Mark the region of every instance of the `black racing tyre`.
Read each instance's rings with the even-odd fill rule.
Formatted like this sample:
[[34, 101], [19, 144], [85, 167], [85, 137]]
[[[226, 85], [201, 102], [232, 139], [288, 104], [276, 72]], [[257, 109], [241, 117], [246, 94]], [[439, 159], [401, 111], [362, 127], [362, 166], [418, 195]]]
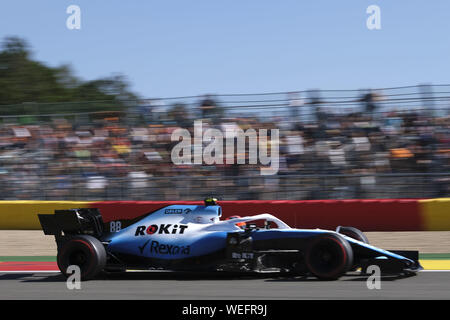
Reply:
[[356, 240], [360, 241], [364, 243], [369, 244], [369, 240], [368, 239], [363, 232], [356, 228], [352, 227], [344, 227], [340, 226], [336, 229], [336, 233], [337, 232], [344, 235]]
[[322, 280], [333, 280], [337, 279], [348, 271], [349, 271], [353, 263], [353, 251], [347, 240], [336, 234], [322, 234], [311, 240], [306, 249], [305, 254], [305, 262], [308, 269], [313, 275]]
[[97, 275], [105, 268], [107, 257], [105, 248], [99, 240], [89, 235], [80, 235], [69, 239], [59, 248], [57, 258], [57, 263], [60, 270], [64, 276], [68, 277], [67, 268], [71, 265], [76, 265], [80, 267], [81, 275], [81, 280], [88, 280], [92, 279]]

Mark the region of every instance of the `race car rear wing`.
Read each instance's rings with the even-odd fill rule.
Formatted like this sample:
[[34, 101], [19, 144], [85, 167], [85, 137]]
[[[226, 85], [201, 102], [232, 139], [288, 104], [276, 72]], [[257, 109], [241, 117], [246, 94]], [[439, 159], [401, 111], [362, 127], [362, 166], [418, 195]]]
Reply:
[[103, 233], [104, 224], [100, 213], [97, 208], [81, 208], [79, 209], [55, 210], [55, 214], [38, 214], [41, 226], [45, 235], [53, 235], [58, 238], [64, 235], [68, 235], [85, 234], [92, 235], [99, 238]]

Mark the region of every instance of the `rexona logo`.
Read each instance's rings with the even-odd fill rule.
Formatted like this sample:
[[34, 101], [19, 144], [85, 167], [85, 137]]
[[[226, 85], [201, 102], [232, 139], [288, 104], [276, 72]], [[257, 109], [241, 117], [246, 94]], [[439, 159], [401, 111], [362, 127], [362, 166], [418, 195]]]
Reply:
[[187, 225], [179, 225], [165, 224], [155, 225], [155, 224], [147, 227], [145, 226], [138, 226], [136, 229], [135, 236], [142, 236], [156, 234], [184, 234], [185, 229], [189, 228], [188, 227]]
[[190, 246], [179, 246], [175, 245], [161, 244], [157, 241], [152, 241], [150, 245], [150, 253], [153, 253], [165, 255], [175, 255], [179, 254], [188, 255], [190, 254]]

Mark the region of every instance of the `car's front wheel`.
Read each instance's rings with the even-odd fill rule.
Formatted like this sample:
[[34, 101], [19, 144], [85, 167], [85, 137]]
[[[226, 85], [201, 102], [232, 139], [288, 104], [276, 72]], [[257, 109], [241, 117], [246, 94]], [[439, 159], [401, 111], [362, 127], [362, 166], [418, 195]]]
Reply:
[[358, 241], [360, 241], [364, 243], [369, 244], [369, 240], [368, 239], [364, 233], [358, 229], [353, 227], [349, 227], [339, 226], [338, 228], [337, 226], [336, 232], [342, 234]]
[[347, 240], [340, 236], [335, 234], [322, 234], [311, 240], [306, 249], [305, 256], [305, 262], [308, 269], [313, 275], [322, 280], [335, 280], [347, 272], [352, 267], [353, 261], [353, 252], [351, 247]]

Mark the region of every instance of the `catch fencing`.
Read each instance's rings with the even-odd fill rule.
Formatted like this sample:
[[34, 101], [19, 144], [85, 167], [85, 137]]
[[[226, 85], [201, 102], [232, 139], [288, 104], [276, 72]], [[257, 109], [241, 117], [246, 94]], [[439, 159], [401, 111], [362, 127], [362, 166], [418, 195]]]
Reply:
[[[450, 151], [449, 142], [450, 85], [419, 85], [390, 88], [351, 90], [313, 90], [252, 94], [228, 94], [144, 99], [132, 101], [101, 101], [58, 103], [25, 103], [20, 105], [0, 106], [0, 129], [2, 138], [0, 146], [0, 191], [4, 200], [168, 200], [176, 199], [196, 200], [213, 195], [225, 200], [274, 200], [408, 198], [444, 197], [450, 195]], [[167, 141], [167, 133], [174, 127], [191, 127], [198, 118], [216, 127], [232, 122], [243, 128], [276, 128], [280, 130], [280, 169], [276, 175], [260, 176], [258, 167], [195, 166], [181, 169], [170, 161], [171, 140]], [[123, 136], [114, 132], [114, 138], [127, 140], [129, 151], [118, 155], [113, 163], [96, 154], [95, 147], [74, 150], [66, 146], [55, 146], [48, 131], [61, 125], [61, 119], [70, 124], [71, 130], [63, 131], [63, 140], [79, 134], [91, 135], [101, 126], [120, 126], [126, 132]], [[133, 134], [143, 128], [157, 131], [150, 142], [135, 140]], [[16, 130], [25, 126], [36, 135], [30, 138]], [[107, 151], [116, 152], [119, 148], [110, 145]], [[15, 135], [7, 135], [14, 129]]]

